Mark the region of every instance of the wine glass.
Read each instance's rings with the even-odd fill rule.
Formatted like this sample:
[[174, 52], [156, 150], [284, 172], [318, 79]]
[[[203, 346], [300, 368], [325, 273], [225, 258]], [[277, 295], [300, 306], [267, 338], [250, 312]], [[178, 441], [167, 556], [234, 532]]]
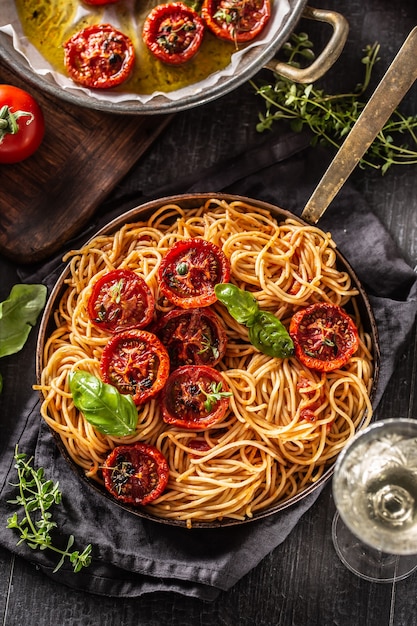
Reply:
[[376, 582], [391, 582], [405, 578], [417, 568], [417, 419], [394, 418], [375, 422], [355, 435], [340, 454], [336, 462], [332, 486], [334, 499], [337, 510], [332, 524], [332, 538], [338, 556], [349, 569], [360, 577]]

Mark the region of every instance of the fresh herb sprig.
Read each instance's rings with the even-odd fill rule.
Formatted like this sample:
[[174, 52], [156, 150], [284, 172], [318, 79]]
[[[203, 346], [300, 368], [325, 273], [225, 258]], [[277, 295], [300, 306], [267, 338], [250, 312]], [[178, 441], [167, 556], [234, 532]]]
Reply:
[[30, 548], [43, 550], [50, 549], [62, 556], [54, 569], [54, 573], [61, 568], [66, 558], [69, 558], [75, 573], [79, 572], [82, 568], [90, 566], [92, 547], [90, 543], [82, 552], [70, 550], [74, 543], [74, 536], [70, 535], [65, 549], [60, 549], [52, 544], [51, 531], [58, 526], [53, 520], [49, 510], [53, 504], [59, 504], [62, 499], [62, 494], [59, 489], [59, 484], [45, 479], [43, 467], [36, 469], [31, 466], [32, 459], [27, 460], [27, 454], [19, 453], [16, 446], [15, 457], [18, 482], [15, 486], [18, 488], [18, 494], [16, 498], [8, 502], [23, 507], [23, 517], [19, 517], [19, 513], [15, 512], [8, 518], [7, 528], [19, 531], [20, 537], [17, 546], [25, 542]]
[[201, 386], [200, 388], [202, 392], [206, 397], [204, 404], [206, 411], [210, 412], [216, 404], [218, 402], [223, 398], [232, 396], [233, 394], [227, 391], [222, 391], [223, 386], [221, 382], [216, 383], [212, 381], [208, 394]]
[[[327, 146], [333, 146], [338, 149], [360, 115], [366, 104], [366, 98], [362, 98], [369, 85], [374, 67], [377, 62], [380, 48], [378, 43], [366, 46], [362, 60], [364, 71], [363, 82], [357, 85], [351, 93], [328, 94], [314, 84], [303, 85], [274, 73], [275, 82], [258, 85], [253, 81], [250, 82], [257, 92], [265, 101], [265, 113], [259, 113], [259, 122], [256, 128], [260, 132], [270, 129], [275, 122], [285, 120], [289, 122], [293, 130], [298, 132], [307, 127], [313, 134], [312, 145], [321, 144]], [[383, 175], [392, 165], [417, 163], [417, 116], [405, 116], [397, 108], [377, 136], [360, 162], [362, 168], [367, 166], [380, 170]], [[306, 33], [293, 34], [290, 40], [283, 48], [290, 65], [300, 67], [305, 59], [314, 60], [313, 45]]]

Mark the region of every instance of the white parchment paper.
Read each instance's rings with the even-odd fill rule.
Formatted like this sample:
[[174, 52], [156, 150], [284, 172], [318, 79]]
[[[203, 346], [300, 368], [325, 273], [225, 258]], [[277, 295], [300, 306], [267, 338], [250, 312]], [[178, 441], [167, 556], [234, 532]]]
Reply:
[[[171, 92], [165, 92], [157, 91], [151, 94], [140, 94], [125, 92], [116, 92], [109, 90], [93, 90], [77, 85], [66, 76], [56, 71], [28, 40], [23, 31], [14, 2], [10, 0], [0, 0], [0, 31], [12, 39], [14, 49], [25, 58], [31, 70], [49, 81], [54, 82], [63, 89], [75, 92], [80, 90], [93, 98], [112, 102], [135, 101], [144, 104], [151, 101], [154, 97], [161, 95], [174, 102], [189, 97], [194, 97], [200, 93], [204, 94], [208, 88], [215, 86], [223, 77], [233, 76], [239, 69], [242, 60], [249, 50], [261, 46], [266, 46], [272, 42], [290, 8], [287, 0], [272, 0], [272, 13], [270, 21], [261, 36], [244, 49], [236, 52], [232, 55], [230, 64], [224, 70], [218, 71], [201, 81]], [[104, 12], [100, 21], [104, 23], [111, 23], [114, 27], [119, 28], [117, 15], [112, 5], [108, 5]], [[83, 15], [87, 15], [94, 10], [81, 3], [76, 16], [77, 22]], [[136, 22], [134, 7], [134, 0], [123, 0], [131, 15], [131, 19]]]

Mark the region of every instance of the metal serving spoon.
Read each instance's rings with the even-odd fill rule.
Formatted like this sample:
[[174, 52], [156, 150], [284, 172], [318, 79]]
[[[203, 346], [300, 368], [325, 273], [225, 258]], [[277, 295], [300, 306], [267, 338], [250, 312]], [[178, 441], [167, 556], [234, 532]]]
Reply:
[[417, 78], [417, 26], [410, 33], [354, 125], [317, 186], [304, 208], [301, 217], [311, 224], [315, 224], [323, 214], [384, 125]]

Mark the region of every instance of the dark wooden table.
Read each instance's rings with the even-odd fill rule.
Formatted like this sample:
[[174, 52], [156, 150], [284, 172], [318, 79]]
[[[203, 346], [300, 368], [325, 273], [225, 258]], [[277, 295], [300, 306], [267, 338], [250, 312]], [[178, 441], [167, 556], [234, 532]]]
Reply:
[[[0, 549], [0, 613], [4, 616], [0, 624], [10, 626], [31, 624], [46, 625], [116, 626], [136, 624], [152, 626], [166, 625], [283, 626], [386, 626], [412, 626], [417, 623], [417, 573], [396, 584], [374, 584], [361, 580], [346, 569], [335, 554], [331, 539], [331, 525], [334, 509], [330, 485], [327, 485], [315, 504], [304, 516], [287, 539], [229, 591], [221, 593], [216, 601], [209, 603], [178, 595], [160, 593], [132, 599], [118, 599], [95, 596], [72, 590], [53, 582], [24, 560]], [[247, 84], [214, 102], [179, 114], [112, 193], [110, 200], [143, 194], [152, 195], [154, 189], [174, 181], [180, 175], [190, 174], [241, 152], [246, 145], [262, 141], [255, 128], [258, 112], [264, 105]], [[379, 41], [381, 45], [380, 60], [374, 77], [381, 75], [417, 21], [417, 5], [414, 0], [323, 0], [319, 6], [342, 12], [350, 22], [350, 34], [342, 56], [326, 79], [334, 90], [350, 89], [362, 75], [359, 60], [366, 44]], [[417, 165], [393, 168], [384, 178], [378, 172], [356, 169], [351, 179], [389, 230], [411, 266], [417, 265]], [[417, 411], [416, 376], [416, 338], [415, 331], [378, 408], [379, 416], [415, 415]], [[1, 257], [0, 300], [4, 299], [17, 279], [15, 264]], [[417, 93], [414, 86], [401, 105], [409, 114], [417, 114]], [[13, 358], [8, 358], [2, 371], [8, 382], [16, 375]], [[2, 414], [0, 424], [5, 433], [14, 416]]]

